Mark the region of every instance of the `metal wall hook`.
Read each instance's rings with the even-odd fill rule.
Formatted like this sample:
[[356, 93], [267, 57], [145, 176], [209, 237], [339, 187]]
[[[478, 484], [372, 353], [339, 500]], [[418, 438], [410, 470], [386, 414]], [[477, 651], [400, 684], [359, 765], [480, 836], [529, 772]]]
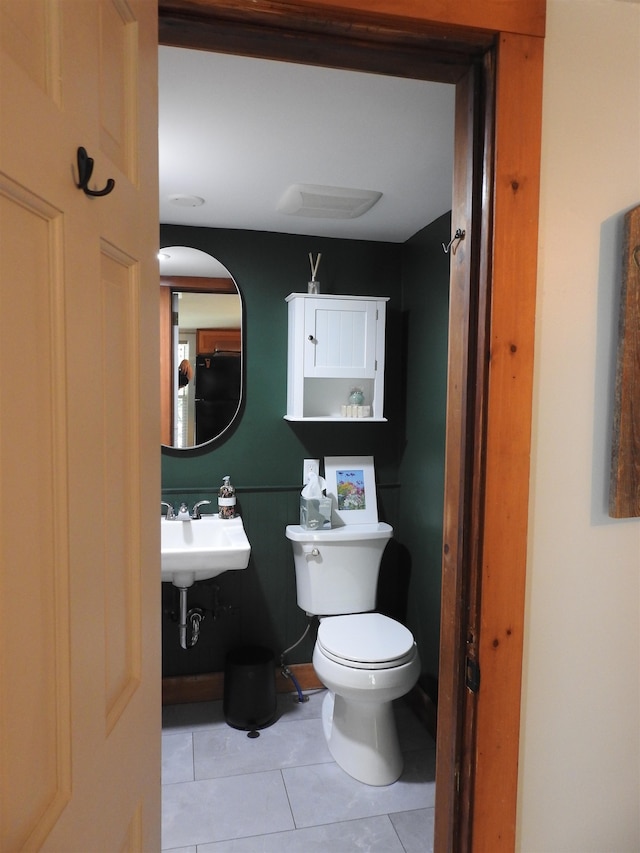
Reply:
[[89, 188], [88, 184], [93, 171], [94, 160], [88, 156], [86, 149], [80, 146], [77, 150], [78, 180], [77, 187], [82, 190], [86, 195], [95, 197], [108, 195], [113, 189], [115, 185], [115, 181], [110, 177], [105, 186], [102, 190], [93, 190]]
[[459, 242], [465, 238], [465, 230], [457, 229], [454, 235], [451, 239], [448, 245], [442, 244], [443, 251], [447, 254], [451, 249], [451, 253], [455, 255]]

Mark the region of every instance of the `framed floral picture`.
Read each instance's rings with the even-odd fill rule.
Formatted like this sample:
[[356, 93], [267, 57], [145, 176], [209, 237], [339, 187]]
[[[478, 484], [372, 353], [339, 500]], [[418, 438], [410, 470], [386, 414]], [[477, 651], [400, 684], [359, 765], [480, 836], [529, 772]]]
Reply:
[[337, 517], [345, 524], [378, 523], [378, 518], [374, 462], [372, 455], [360, 457], [324, 457], [326, 490], [332, 498], [333, 508]]

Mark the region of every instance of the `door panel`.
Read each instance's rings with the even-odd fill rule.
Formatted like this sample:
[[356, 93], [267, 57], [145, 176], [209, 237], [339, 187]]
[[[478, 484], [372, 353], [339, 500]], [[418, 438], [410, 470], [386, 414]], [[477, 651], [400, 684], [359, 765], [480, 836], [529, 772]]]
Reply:
[[56, 49], [60, 23], [59, 10], [58, 6], [45, 0], [3, 0], [0, 13], [0, 47], [31, 79], [40, 89], [58, 103], [60, 99], [59, 50]]
[[133, 392], [135, 383], [124, 381], [139, 349], [137, 314], [139, 282], [138, 265], [110, 245], [103, 243], [101, 257], [102, 344], [97, 378], [104, 391], [104, 399], [123, 402], [112, 412], [103, 409], [103, 463], [102, 482], [104, 491], [103, 502], [109, 522], [104, 542], [105, 612], [106, 731], [111, 730], [140, 681], [140, 574], [139, 549], [136, 544], [140, 542], [137, 456], [134, 452], [139, 416], [139, 394]]
[[[2, 284], [0, 292], [0, 357], [11, 375], [0, 385], [0, 497], [6, 510], [0, 513], [1, 572], [0, 577], [1, 720], [2, 828], [0, 835], [7, 850], [17, 849], [25, 838], [42, 838], [70, 799], [70, 748], [69, 683], [70, 657], [68, 589], [68, 547], [66, 501], [65, 394], [63, 350], [64, 318], [58, 307], [63, 292], [60, 212], [0, 175], [0, 249]], [[28, 433], [28, 465], [19, 451]]]
[[103, 153], [127, 175], [131, 181], [135, 180], [136, 147], [134, 147], [136, 126], [135, 115], [136, 104], [135, 79], [135, 67], [137, 55], [137, 23], [128, 5], [118, 0], [100, 5], [99, 56], [101, 146]]
[[[160, 681], [159, 484], [157, 206], [156, 9], [153, 0], [18, 0], [0, 0], [0, 351], [5, 368], [0, 378], [0, 496], [7, 510], [0, 514], [0, 644], [1, 850], [121, 850], [160, 849]], [[113, 193], [94, 199], [76, 188], [75, 158], [79, 145], [96, 161], [89, 186], [100, 189], [114, 177]]]

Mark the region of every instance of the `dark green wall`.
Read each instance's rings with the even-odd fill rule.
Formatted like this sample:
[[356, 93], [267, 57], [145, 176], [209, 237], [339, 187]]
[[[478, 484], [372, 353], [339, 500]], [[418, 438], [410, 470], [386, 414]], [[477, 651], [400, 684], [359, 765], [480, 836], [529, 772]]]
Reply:
[[398, 537], [409, 553], [404, 566], [410, 570], [411, 578], [407, 621], [416, 638], [421, 654], [423, 672], [435, 678], [438, 672], [439, 646], [445, 432], [449, 296], [449, 255], [444, 254], [441, 244], [449, 241], [451, 218], [447, 213], [404, 244], [402, 261], [403, 335], [405, 353], [406, 411], [405, 445], [399, 468], [400, 491]]
[[[161, 226], [161, 246], [188, 245], [210, 253], [226, 265], [236, 279], [244, 299], [246, 338], [246, 402], [241, 420], [228, 439], [214, 450], [178, 456], [162, 454], [163, 498], [175, 503], [215, 497], [222, 476], [229, 473], [238, 491], [239, 508], [253, 551], [247, 571], [223, 574], [213, 582], [197, 584], [190, 593], [189, 606], [202, 605], [207, 611], [199, 644], [189, 652], [179, 648], [175, 616], [178, 593], [168, 584], [163, 584], [163, 671], [166, 676], [222, 670], [227, 649], [252, 642], [269, 646], [278, 654], [298, 639], [307, 622], [296, 603], [293, 561], [284, 526], [298, 521], [298, 500], [303, 458], [336, 455], [373, 455], [375, 459], [380, 517], [392, 524], [398, 534], [387, 550], [381, 576], [381, 609], [401, 618], [406, 618], [407, 577], [411, 568], [411, 590], [417, 582], [411, 552], [422, 547], [410, 525], [411, 549], [400, 541], [403, 458], [407, 451], [408, 423], [405, 419], [405, 374], [408, 380], [414, 373], [406, 370], [407, 312], [404, 305], [407, 290], [413, 290], [413, 264], [403, 273], [407, 245], [315, 238], [247, 231]], [[322, 293], [388, 296], [385, 402], [386, 424], [292, 423], [282, 420], [286, 409], [287, 306], [284, 299], [290, 292], [305, 292], [310, 275], [308, 252], [323, 252], [318, 276]], [[310, 661], [313, 644], [312, 635], [287, 658], [288, 663]], [[436, 261], [449, 270], [441, 249]], [[423, 658], [430, 661], [434, 654], [421, 649]], [[219, 607], [216, 619], [213, 614], [216, 593]], [[432, 498], [442, 505], [441, 491]], [[432, 583], [417, 588], [432, 591]], [[412, 617], [422, 619], [419, 610]]]

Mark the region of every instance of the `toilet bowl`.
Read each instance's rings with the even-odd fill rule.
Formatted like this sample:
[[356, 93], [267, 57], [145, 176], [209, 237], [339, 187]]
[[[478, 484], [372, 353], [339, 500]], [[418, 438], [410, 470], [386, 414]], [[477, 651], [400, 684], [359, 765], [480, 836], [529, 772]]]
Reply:
[[328, 617], [321, 621], [312, 660], [316, 674], [329, 691], [323, 703], [322, 718], [324, 735], [333, 758], [349, 775], [369, 785], [382, 786], [392, 784], [402, 774], [403, 762], [398, 740], [392, 702], [404, 695], [415, 685], [420, 673], [420, 660], [411, 632], [399, 623], [379, 613], [367, 613]]
[[321, 617], [312, 660], [318, 678], [329, 689], [322, 710], [323, 731], [330, 751], [337, 764], [358, 781], [375, 786], [389, 785], [400, 777], [403, 767], [392, 702], [412, 689], [420, 675], [420, 659], [413, 636], [405, 625], [374, 611], [378, 576], [383, 551], [393, 531], [387, 523], [355, 525], [331, 530], [307, 530], [297, 525], [289, 525], [285, 532], [293, 545], [298, 604], [309, 614]]

